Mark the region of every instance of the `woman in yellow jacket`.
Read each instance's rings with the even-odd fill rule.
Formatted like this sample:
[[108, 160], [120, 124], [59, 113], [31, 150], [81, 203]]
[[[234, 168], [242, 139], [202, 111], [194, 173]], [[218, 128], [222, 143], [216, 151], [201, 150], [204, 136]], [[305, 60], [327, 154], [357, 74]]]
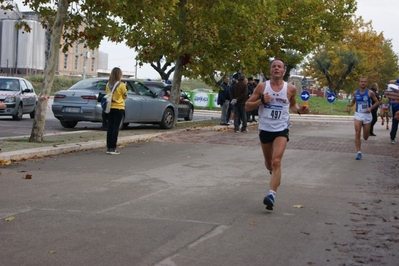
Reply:
[[107, 114], [108, 121], [107, 132], [107, 138], [106, 142], [107, 146], [107, 154], [114, 155], [121, 154], [117, 149], [117, 142], [119, 131], [120, 124], [125, 111], [125, 101], [124, 101], [127, 97], [127, 91], [125, 83], [121, 82], [122, 72], [120, 68], [116, 67], [112, 69], [109, 80], [106, 86], [106, 93], [109, 94], [116, 84], [112, 97], [111, 108], [110, 113]]

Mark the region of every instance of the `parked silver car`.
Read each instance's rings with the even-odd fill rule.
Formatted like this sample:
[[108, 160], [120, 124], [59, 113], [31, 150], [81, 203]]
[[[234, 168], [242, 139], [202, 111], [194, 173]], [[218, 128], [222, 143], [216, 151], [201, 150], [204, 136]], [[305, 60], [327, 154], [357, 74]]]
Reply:
[[[82, 80], [75, 84], [67, 90], [58, 91], [54, 96], [54, 100], [52, 106], [52, 110], [56, 118], [60, 120], [61, 125], [66, 128], [74, 128], [79, 121], [102, 122], [102, 109], [98, 100], [99, 93], [105, 93], [105, 87], [108, 81], [108, 78], [92, 78]], [[128, 97], [125, 101], [125, 115], [122, 120], [121, 127], [127, 127], [129, 123], [154, 124], [159, 124], [161, 128], [168, 129], [172, 128], [177, 118], [178, 112], [177, 107], [169, 101], [159, 97], [143, 84], [133, 79], [121, 79], [125, 82], [128, 93]]]
[[[180, 95], [178, 107], [178, 118], [182, 118], [186, 121], [192, 121], [193, 119], [194, 109], [194, 105], [191, 101], [189, 95], [185, 92], [181, 90]], [[145, 85], [149, 88], [159, 96], [167, 100], [170, 100], [170, 95], [172, 86], [163, 82], [155, 81], [144, 81], [143, 84]]]
[[21, 120], [24, 114], [30, 114], [30, 118], [35, 118], [35, 109], [38, 101], [37, 96], [31, 83], [27, 80], [23, 78], [15, 77], [0, 77], [0, 99], [7, 107], [4, 109], [0, 109], [0, 116], [11, 116], [15, 120]]

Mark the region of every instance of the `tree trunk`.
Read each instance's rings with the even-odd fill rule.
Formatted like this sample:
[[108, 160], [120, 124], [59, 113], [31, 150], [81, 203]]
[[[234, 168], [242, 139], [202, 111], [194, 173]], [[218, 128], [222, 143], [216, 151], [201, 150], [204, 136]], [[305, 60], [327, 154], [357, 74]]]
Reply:
[[[179, 59], [176, 60], [175, 65], [175, 69], [173, 77], [172, 85], [171, 94], [170, 98], [172, 102], [176, 104], [176, 106], [178, 106], [180, 97], [180, 93], [181, 83], [183, 72], [183, 67], [182, 58], [180, 55]], [[175, 121], [175, 125], [177, 122], [178, 121]]]
[[51, 89], [53, 84], [57, 59], [59, 53], [60, 47], [61, 37], [64, 25], [67, 17], [67, 13], [69, 5], [69, 0], [58, 0], [58, 7], [56, 19], [52, 28], [51, 36], [50, 53], [46, 63], [44, 79], [41, 90], [39, 96], [38, 105], [36, 108], [36, 113], [29, 141], [32, 142], [43, 142], [43, 136], [45, 125], [45, 119], [49, 95], [50, 97]]

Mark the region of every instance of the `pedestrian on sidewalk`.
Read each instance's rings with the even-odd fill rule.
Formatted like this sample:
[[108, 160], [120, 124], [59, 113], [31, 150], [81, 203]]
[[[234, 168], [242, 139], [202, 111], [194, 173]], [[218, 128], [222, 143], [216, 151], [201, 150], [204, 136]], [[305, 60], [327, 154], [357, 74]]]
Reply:
[[225, 76], [223, 81], [221, 85], [221, 89], [219, 89], [217, 103], [219, 106], [220, 104], [221, 110], [220, 125], [229, 125], [228, 122], [227, 112], [230, 104], [229, 93], [230, 92], [229, 77]]
[[111, 109], [107, 116], [108, 119], [107, 136], [106, 142], [107, 146], [107, 154], [116, 155], [121, 153], [117, 149], [117, 141], [121, 122], [124, 115], [125, 109], [125, 100], [127, 97], [127, 91], [125, 83], [121, 82], [122, 72], [120, 68], [116, 67], [112, 69], [109, 80], [106, 86], [106, 94], [110, 93], [112, 89], [114, 90], [112, 96]]
[[248, 80], [244, 74], [240, 74], [238, 77], [238, 82], [232, 86], [230, 94], [230, 98], [231, 98], [234, 105], [234, 132], [236, 133], [240, 132], [240, 126], [242, 123], [241, 130], [242, 133], [248, 133], [247, 126], [247, 114], [245, 108], [245, 103], [248, 98], [248, 88], [247, 86]]
[[[392, 125], [390, 133], [391, 144], [395, 144], [395, 140], [398, 128], [399, 120], [399, 88], [398, 90], [394, 89], [390, 89], [392, 90], [386, 92], [387, 96], [389, 99], [391, 107], [392, 113]], [[391, 80], [390, 83], [394, 83], [398, 84], [399, 83], [399, 79], [395, 80]]]
[[271, 173], [269, 192], [264, 198], [263, 202], [266, 206], [266, 210], [272, 210], [275, 202], [276, 193], [281, 181], [281, 162], [289, 137], [289, 121], [290, 117], [289, 110], [299, 114], [306, 114], [310, 112], [308, 106], [299, 107], [296, 101], [296, 87], [284, 81], [283, 79], [286, 69], [284, 61], [280, 59], [275, 59], [271, 62], [270, 69], [271, 79], [265, 82], [259, 83], [251, 96], [246, 103], [245, 107], [248, 112], [259, 108], [258, 124], [260, 141], [266, 168]]
[[[399, 91], [386, 91], [384, 94], [391, 102], [393, 104], [399, 104]], [[399, 120], [399, 112], [395, 112], [396, 113], [392, 116], [396, 119]], [[399, 83], [399, 79], [398, 78], [397, 83]]]
[[[374, 132], [374, 125], [376, 124], [378, 116], [377, 115], [378, 105], [376, 108], [372, 109], [371, 114], [372, 112], [372, 120], [370, 130], [370, 136], [376, 136], [376, 134]], [[371, 87], [371, 89], [374, 93], [376, 97], [379, 104], [380, 104], [380, 97], [378, 91], [378, 85], [377, 83], [373, 83]], [[372, 104], [376, 103], [373, 100]]]
[[[354, 116], [355, 140], [355, 144], [357, 151], [356, 160], [360, 160], [362, 158], [361, 147], [361, 131], [363, 127], [363, 139], [366, 140], [369, 138], [370, 130], [372, 119], [372, 115], [371, 111], [378, 107], [379, 103], [373, 91], [367, 88], [367, 78], [362, 76], [359, 80], [359, 87], [353, 95], [351, 102], [347, 107], [347, 112], [350, 113], [352, 107], [356, 102], [356, 110]], [[373, 102], [375, 104], [370, 104]]]

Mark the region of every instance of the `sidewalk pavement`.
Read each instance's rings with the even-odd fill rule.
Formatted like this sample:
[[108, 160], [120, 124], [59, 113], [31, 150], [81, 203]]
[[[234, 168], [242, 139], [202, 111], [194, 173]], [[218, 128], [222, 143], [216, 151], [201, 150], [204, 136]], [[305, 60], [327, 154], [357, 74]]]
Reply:
[[[3, 150], [0, 154], [0, 165], [12, 162], [55, 155], [64, 153], [68, 153], [94, 149], [105, 149], [106, 131], [81, 131], [62, 133], [57, 133], [44, 135], [45, 143], [30, 143], [28, 140], [29, 136], [19, 137], [13, 137], [0, 139], [0, 146]], [[142, 130], [121, 130], [118, 139], [118, 145], [123, 146], [132, 143], [144, 141], [164, 135], [183, 132], [190, 130], [186, 128], [182, 129], [161, 130], [155, 127]], [[334, 123], [349, 122], [353, 121], [353, 116], [317, 115], [291, 115], [291, 122], [312, 123]], [[221, 126], [217, 125], [212, 127], [205, 127], [202, 129], [215, 130], [228, 129], [232, 130], [233, 126]], [[257, 123], [249, 123], [249, 127], [253, 130], [257, 130]], [[201, 110], [202, 113], [213, 113], [217, 114], [221, 111]]]

